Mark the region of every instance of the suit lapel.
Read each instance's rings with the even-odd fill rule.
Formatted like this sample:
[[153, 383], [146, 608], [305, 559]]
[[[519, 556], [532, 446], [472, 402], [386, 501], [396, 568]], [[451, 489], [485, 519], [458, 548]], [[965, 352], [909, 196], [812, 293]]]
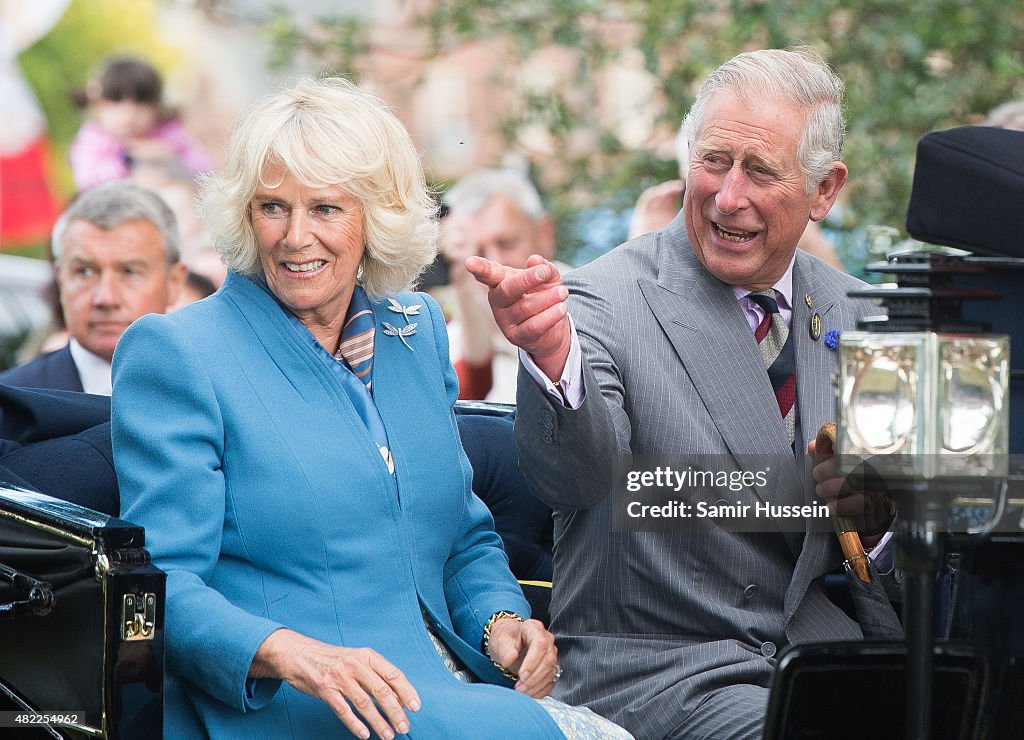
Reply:
[[[846, 328], [843, 306], [846, 299], [845, 292], [837, 283], [825, 279], [827, 270], [811, 262], [809, 258], [798, 251], [794, 272], [793, 317], [792, 322], [797, 360], [797, 396], [799, 419], [798, 457], [806, 458], [806, 444], [816, 436], [818, 428], [826, 422], [835, 420], [837, 411], [832, 378], [835, 370], [837, 355], [825, 345], [824, 338], [830, 330]], [[807, 533], [785, 601], [787, 619], [792, 616], [811, 582], [833, 568], [837, 564], [833, 556], [835, 538], [829, 533]], [[816, 312], [821, 322], [819, 339], [815, 340], [810, 333], [811, 319]], [[809, 480], [805, 496], [808, 501], [814, 500], [813, 485]], [[809, 471], [810, 463], [802, 460], [802, 468]], [[807, 305], [806, 296], [810, 296], [813, 307]]]
[[687, 241], [677, 250], [663, 249], [663, 253], [689, 252], [690, 259], [683, 259], [681, 265], [660, 269], [657, 283], [641, 279], [639, 285], [648, 305], [682, 363], [730, 451], [736, 454], [788, 454], [789, 448], [777, 405], [755, 340], [730, 287], [714, 278], [697, 262]]
[[81, 378], [71, 352], [70, 343], [53, 355], [52, 367], [54, 371], [54, 377], [52, 387], [59, 389], [65, 389], [80, 392], [84, 390]]
[[[825, 346], [824, 337], [829, 330], [841, 328], [841, 311], [839, 307], [845, 297], [836, 287], [821, 280], [812, 267], [805, 264], [799, 254], [794, 270], [794, 287], [792, 329], [796, 350], [798, 412], [803, 441], [802, 450], [806, 450], [806, 442], [815, 437], [818, 429], [825, 422], [836, 418], [836, 404], [832, 381], [837, 355]], [[816, 341], [811, 335], [810, 326], [815, 313], [819, 316], [821, 324], [819, 337]], [[806, 304], [809, 295], [814, 308]]]
[[[639, 279], [639, 286], [657, 322], [674, 349], [730, 452], [740, 463], [751, 454], [771, 455], [773, 460], [786, 461], [780, 475], [773, 504], [788, 498], [810, 499], [814, 492], [804, 484], [802, 473], [807, 441], [814, 437], [821, 424], [836, 417], [832, 378], [837, 356], [824, 345], [824, 335], [831, 329], [845, 329], [843, 307], [846, 298], [840, 283], [828, 279], [828, 272], [799, 251], [794, 269], [793, 315], [791, 326], [795, 345], [797, 373], [798, 434], [794, 458], [757, 346], [730, 287], [711, 276], [697, 260], [681, 227], [667, 229], [661, 240], [657, 281]], [[803, 537], [798, 533], [786, 533], [786, 539], [798, 560], [784, 601], [787, 620], [794, 614], [811, 582], [836, 564], [834, 535], [815, 532]], [[818, 313], [822, 323], [820, 337], [816, 342], [809, 334], [812, 314]], [[807, 307], [806, 296], [811, 295], [814, 308]]]
[[[756, 455], [769, 455], [786, 469], [781, 471], [779, 491], [791, 484], [796, 468], [776, 401], [755, 340], [730, 287], [711, 276], [695, 257], [689, 242], [681, 231], [667, 233], [671, 240], [662, 240], [657, 281], [639, 279], [639, 286], [652, 313], [677, 355], [731, 454], [742, 465]], [[776, 496], [772, 503], [781, 502]]]

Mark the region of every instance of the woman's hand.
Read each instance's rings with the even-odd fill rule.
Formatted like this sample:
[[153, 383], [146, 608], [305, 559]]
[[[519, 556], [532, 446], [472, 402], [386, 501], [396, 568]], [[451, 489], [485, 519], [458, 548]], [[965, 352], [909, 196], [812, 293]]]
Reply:
[[488, 645], [489, 657], [519, 677], [514, 689], [537, 699], [542, 698], [550, 693], [554, 686], [558, 673], [557, 650], [553, 636], [539, 620], [499, 619], [492, 624]]
[[410, 730], [404, 709], [417, 712], [421, 705], [418, 695], [401, 671], [372, 649], [333, 646], [282, 628], [271, 634], [258, 649], [249, 673], [250, 678], [270, 677], [283, 679], [299, 691], [318, 698], [328, 704], [346, 727], [359, 738], [370, 738], [366, 723], [381, 739], [392, 740], [396, 732], [405, 734]]

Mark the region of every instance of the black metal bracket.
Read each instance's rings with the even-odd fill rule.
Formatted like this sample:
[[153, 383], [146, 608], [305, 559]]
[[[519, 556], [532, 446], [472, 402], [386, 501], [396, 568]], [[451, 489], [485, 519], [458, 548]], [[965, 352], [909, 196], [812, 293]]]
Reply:
[[25, 616], [45, 616], [51, 612], [56, 602], [51, 583], [39, 580], [0, 563], [0, 581], [8, 582], [14, 589], [14, 600], [0, 604], [0, 620], [10, 620]]

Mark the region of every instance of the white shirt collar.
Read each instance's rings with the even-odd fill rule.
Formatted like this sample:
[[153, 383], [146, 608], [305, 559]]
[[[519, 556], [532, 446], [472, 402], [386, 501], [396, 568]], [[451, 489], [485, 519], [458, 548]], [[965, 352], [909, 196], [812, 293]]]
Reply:
[[[793, 271], [795, 263], [796, 254], [795, 250], [786, 270], [779, 280], [772, 286], [778, 296], [780, 293], [784, 301], [780, 301], [780, 309], [783, 305], [791, 310], [793, 306], [792, 298], [793, 296]], [[751, 291], [748, 289], [735, 285], [731, 287], [737, 299], [745, 298]]]
[[[793, 313], [793, 273], [796, 255], [795, 249], [793, 255], [786, 270], [779, 280], [772, 286], [776, 292], [780, 312], [784, 320], [789, 324]], [[746, 297], [751, 291], [749, 289], [733, 285], [732, 289], [736, 298], [740, 303], [749, 324], [754, 328], [763, 316], [763, 310]]]
[[111, 363], [87, 350], [78, 343], [76, 339], [71, 338], [69, 348], [85, 393], [110, 396], [112, 392]]

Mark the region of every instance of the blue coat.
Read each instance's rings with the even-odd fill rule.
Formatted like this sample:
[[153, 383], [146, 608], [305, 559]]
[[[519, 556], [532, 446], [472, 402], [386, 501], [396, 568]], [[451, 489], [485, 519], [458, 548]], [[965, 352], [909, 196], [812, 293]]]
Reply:
[[[381, 304], [373, 305], [378, 327], [373, 379], [374, 394], [395, 458], [396, 478], [391, 475], [337, 378], [317, 354], [311, 337], [300, 337], [277, 302], [258, 284], [233, 272], [217, 295], [171, 314], [145, 316], [125, 332], [115, 353], [112, 434], [125, 519], [145, 526], [153, 561], [167, 572], [165, 730], [168, 737], [193, 737], [205, 731], [215, 737], [350, 737], [326, 704], [273, 679], [246, 679], [255, 652], [273, 631], [283, 626], [330, 644], [373, 648], [401, 669], [422, 697], [422, 710], [409, 714], [412, 738], [563, 737], [540, 704], [513, 690], [479, 649], [484, 624], [494, 612], [505, 609], [525, 614], [529, 609], [510, 571], [487, 509], [470, 491], [471, 470], [459, 441], [452, 409], [458, 391], [438, 304], [423, 294], [401, 294], [400, 303], [421, 306], [416, 334], [407, 338], [414, 350], [380, 330], [382, 322], [403, 325], [404, 319]], [[485, 684], [462, 684], [445, 669], [428, 638], [420, 608], [425, 609], [441, 638]]]

